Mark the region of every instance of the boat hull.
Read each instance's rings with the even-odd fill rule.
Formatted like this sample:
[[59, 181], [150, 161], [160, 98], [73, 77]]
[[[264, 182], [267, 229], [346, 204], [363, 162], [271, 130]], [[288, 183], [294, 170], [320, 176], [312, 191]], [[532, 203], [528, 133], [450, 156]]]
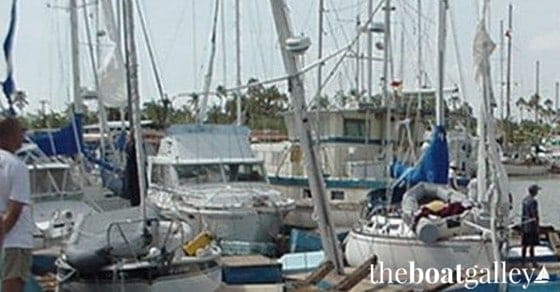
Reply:
[[504, 164], [505, 169], [509, 177], [510, 176], [536, 176], [545, 175], [547, 174], [549, 170], [549, 166], [543, 165], [536, 165], [508, 164]]
[[220, 267], [215, 267], [208, 270], [200, 271], [194, 271], [188, 274], [177, 274], [158, 277], [150, 280], [146, 279], [122, 279], [117, 277], [113, 280], [85, 279], [72, 279], [63, 283], [59, 284], [58, 291], [62, 292], [69, 291], [100, 292], [111, 291], [120, 292], [124, 291], [137, 292], [164, 291], [185, 291], [186, 287], [191, 291], [216, 291], [221, 284], [222, 278], [222, 271]]
[[358, 266], [371, 256], [376, 255], [379, 261], [383, 261], [383, 266], [390, 269], [407, 268], [410, 262], [414, 261], [415, 267], [423, 269], [434, 268], [438, 269], [449, 268], [454, 268], [460, 263], [463, 267], [471, 267], [475, 265], [479, 267], [492, 267], [493, 261], [491, 240], [464, 239], [453, 239], [442, 241], [432, 244], [427, 244], [421, 241], [411, 237], [396, 237], [379, 235], [375, 236], [354, 230], [349, 233], [344, 253], [350, 266]]
[[252, 242], [271, 242], [275, 240], [280, 231], [284, 217], [287, 213], [289, 209], [259, 208], [242, 210], [228, 209], [230, 210], [220, 209], [203, 209], [184, 207], [177, 207], [180, 220], [185, 222], [191, 226], [196, 233], [208, 230], [218, 238], [225, 241]]

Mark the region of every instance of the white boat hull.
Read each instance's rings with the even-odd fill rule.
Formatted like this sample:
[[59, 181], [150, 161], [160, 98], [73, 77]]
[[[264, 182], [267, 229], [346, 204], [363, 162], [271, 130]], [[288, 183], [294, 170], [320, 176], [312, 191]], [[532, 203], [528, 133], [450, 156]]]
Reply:
[[416, 267], [423, 269], [434, 268], [439, 269], [448, 268], [455, 268], [459, 263], [464, 267], [471, 267], [475, 265], [479, 267], [491, 267], [493, 263], [492, 256], [492, 246], [490, 240], [482, 240], [478, 237], [440, 241], [434, 244], [427, 244], [421, 241], [411, 237], [374, 236], [370, 234], [361, 233], [354, 230], [349, 233], [344, 253], [350, 266], [358, 266], [373, 255], [377, 256], [378, 261], [382, 261], [384, 267], [391, 269], [405, 268], [409, 266], [409, 262], [414, 261]]
[[505, 163], [504, 166], [508, 176], [536, 176], [543, 175], [547, 174], [549, 170], [549, 166], [545, 165], [531, 165], [515, 164], [511, 164]]
[[196, 234], [205, 230], [209, 231], [221, 240], [230, 241], [253, 242], [271, 242], [276, 239], [282, 225], [284, 217], [288, 210], [268, 208], [257, 208], [250, 210], [237, 210], [233, 209], [227, 210], [219, 210], [199, 209], [184, 207], [177, 207], [180, 215], [179, 219], [185, 222], [192, 227]]

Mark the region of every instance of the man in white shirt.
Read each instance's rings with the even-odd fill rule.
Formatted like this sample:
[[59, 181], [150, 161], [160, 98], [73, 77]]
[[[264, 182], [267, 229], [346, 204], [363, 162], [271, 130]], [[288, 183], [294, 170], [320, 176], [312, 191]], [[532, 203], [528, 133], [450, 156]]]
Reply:
[[4, 230], [3, 247], [5, 255], [2, 270], [4, 292], [22, 292], [26, 280], [31, 274], [33, 239], [33, 221], [30, 206], [31, 201], [30, 190], [29, 172], [26, 165], [14, 154], [22, 145], [24, 137], [24, 131], [17, 119], [9, 117], [0, 120], [0, 213], [2, 217]]

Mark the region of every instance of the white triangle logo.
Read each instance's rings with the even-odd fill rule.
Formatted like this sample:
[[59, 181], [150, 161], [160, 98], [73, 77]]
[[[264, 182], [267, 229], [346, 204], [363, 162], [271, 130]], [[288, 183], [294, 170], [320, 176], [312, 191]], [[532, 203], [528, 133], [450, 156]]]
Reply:
[[549, 273], [547, 271], [546, 267], [543, 265], [541, 270], [537, 276], [534, 282], [535, 283], [545, 283], [549, 281], [550, 279]]

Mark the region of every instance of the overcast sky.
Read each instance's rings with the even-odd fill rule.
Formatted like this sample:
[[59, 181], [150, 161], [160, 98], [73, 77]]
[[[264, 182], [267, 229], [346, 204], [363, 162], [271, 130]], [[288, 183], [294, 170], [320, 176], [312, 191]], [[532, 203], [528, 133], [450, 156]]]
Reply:
[[[27, 111], [37, 111], [41, 99], [48, 100], [52, 109], [60, 110], [70, 99], [69, 13], [63, 8], [68, 6], [68, 0], [35, 0], [31, 1], [19, 1], [18, 24], [15, 47], [15, 77], [18, 88], [28, 92], [31, 105]], [[162, 76], [165, 90], [170, 96], [185, 92], [201, 91], [210, 53], [209, 41], [214, 0], [139, 0], [145, 13], [158, 66]], [[513, 82], [512, 104], [521, 96], [526, 96], [535, 92], [535, 60], [541, 60], [541, 96], [554, 98], [554, 82], [560, 79], [560, 12], [560, 1], [556, 0], [491, 0], [490, 30], [495, 43], [500, 43], [500, 20], [507, 22], [507, 7], [510, 2], [514, 5], [513, 54]], [[250, 77], [266, 79], [284, 75], [268, 0], [241, 0], [242, 30], [242, 79], [244, 84]], [[405, 42], [403, 66], [405, 88], [415, 88], [417, 71], [416, 0], [392, 0], [395, 10], [393, 19], [394, 77], [400, 79], [401, 48], [400, 41], [402, 27]], [[358, 14], [363, 22], [366, 17], [368, 0], [326, 0], [324, 55], [347, 44], [356, 33], [356, 21]], [[472, 42], [477, 19], [478, 0], [450, 0], [452, 17], [456, 24], [456, 34], [468, 101], [475, 104], [479, 102], [479, 92], [473, 80], [472, 59]], [[235, 51], [234, 0], [224, 0], [225, 42], [222, 41], [222, 23], [218, 24], [218, 43], [212, 89], [221, 84], [231, 87], [235, 85]], [[313, 44], [305, 58], [307, 64], [317, 57], [317, 0], [288, 0], [295, 33], [310, 36]], [[425, 52], [423, 60], [431, 83], [435, 85], [436, 0], [422, 0], [424, 29], [422, 44]], [[141, 96], [144, 102], [158, 97], [157, 92], [139, 25], [137, 35], [140, 57]], [[349, 59], [334, 75], [326, 90], [330, 94], [339, 89], [347, 90], [354, 87], [355, 61]], [[449, 27], [447, 58], [446, 85], [461, 84], [453, 38], [453, 29]], [[84, 29], [82, 22], [81, 37], [83, 86], [92, 87], [92, 71], [87, 51]], [[0, 34], [2, 38], [8, 26], [10, 1], [0, 1]], [[499, 47], [493, 57], [497, 98], [499, 98]], [[312, 71], [305, 79], [310, 95], [316, 90], [316, 72]], [[375, 85], [379, 83], [381, 63], [374, 63]], [[0, 59], [0, 76], [4, 79], [5, 63]], [[332, 68], [332, 62], [325, 66], [323, 76], [327, 76]], [[382, 21], [384, 16], [378, 12], [374, 21]], [[179, 104], [186, 102], [184, 97], [174, 101]], [[382, 51], [375, 51], [377, 57]], [[280, 87], [287, 88], [283, 82]]]

